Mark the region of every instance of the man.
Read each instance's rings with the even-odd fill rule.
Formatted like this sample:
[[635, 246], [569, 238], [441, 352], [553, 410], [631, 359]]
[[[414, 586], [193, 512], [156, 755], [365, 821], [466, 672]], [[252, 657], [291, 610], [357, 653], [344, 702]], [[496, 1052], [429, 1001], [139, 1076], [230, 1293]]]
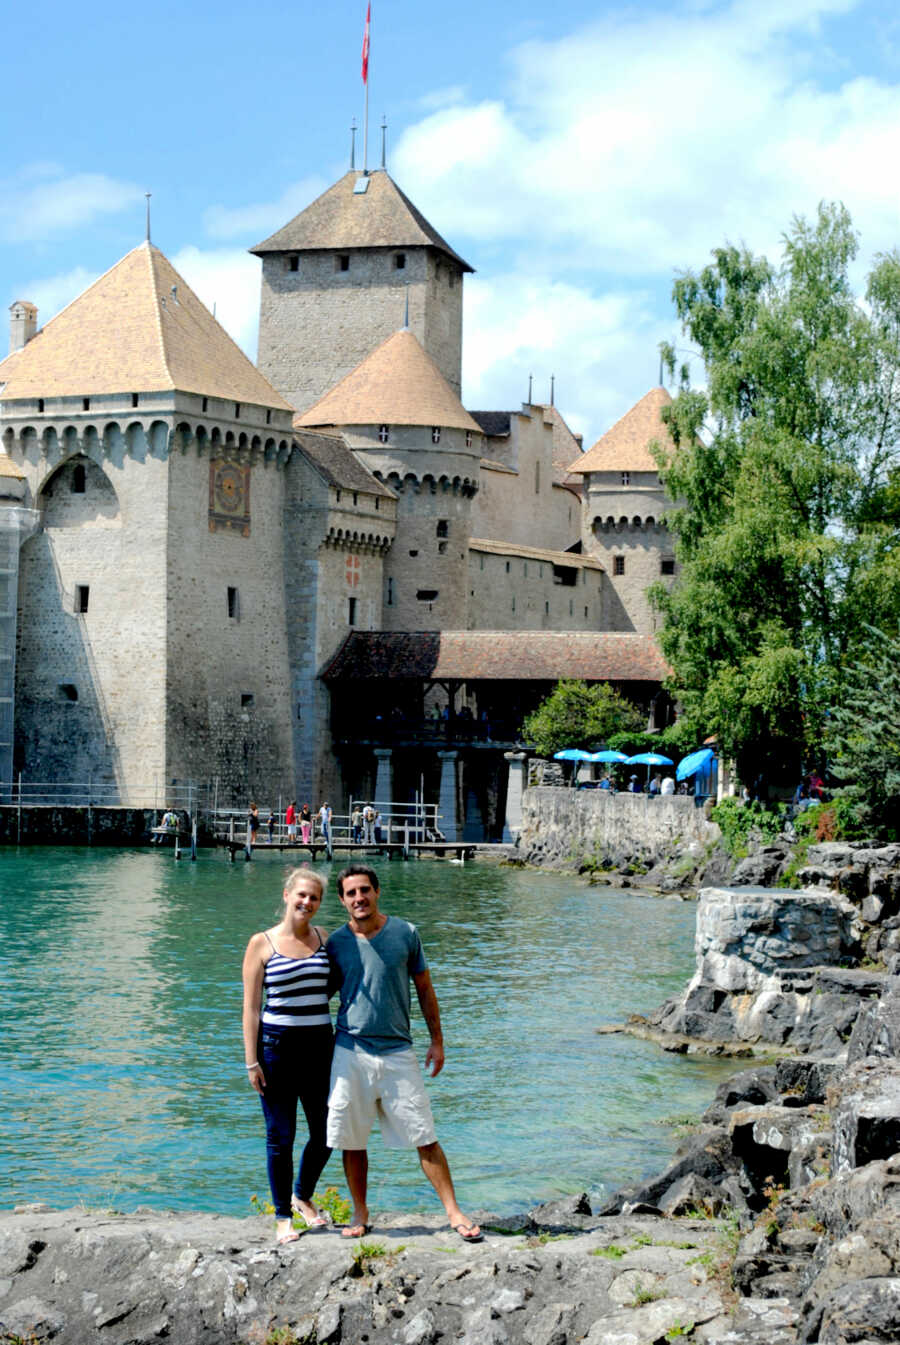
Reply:
[[364, 841], [366, 845], [373, 845], [375, 839], [374, 832], [375, 808], [371, 803], [367, 803], [363, 810], [364, 836]]
[[444, 1207], [452, 1228], [466, 1243], [484, 1240], [480, 1228], [465, 1217], [457, 1203], [447, 1159], [436, 1138], [430, 1105], [412, 1045], [410, 1026], [410, 977], [431, 1037], [425, 1063], [434, 1078], [444, 1066], [444, 1052], [438, 1004], [418, 933], [411, 923], [379, 912], [379, 884], [373, 869], [363, 865], [350, 865], [337, 876], [338, 894], [350, 920], [330, 936], [327, 947], [340, 997], [329, 1103], [327, 1146], [342, 1149], [345, 1174], [353, 1203], [352, 1223], [342, 1231], [345, 1238], [362, 1238], [368, 1230], [369, 1213], [367, 1204], [368, 1138], [376, 1115], [387, 1147], [417, 1149], [421, 1165]]
[[326, 800], [321, 806], [318, 812], [321, 833], [326, 843], [330, 843], [331, 833], [332, 810]]

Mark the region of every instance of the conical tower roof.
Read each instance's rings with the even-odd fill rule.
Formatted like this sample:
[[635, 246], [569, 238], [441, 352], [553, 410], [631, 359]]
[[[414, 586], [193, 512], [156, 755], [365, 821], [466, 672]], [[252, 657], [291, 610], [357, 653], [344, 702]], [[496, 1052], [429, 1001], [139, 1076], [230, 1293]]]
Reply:
[[458, 397], [413, 333], [405, 327], [392, 335], [309, 409], [294, 419], [297, 427], [312, 427], [384, 424], [392, 425], [438, 426], [463, 429], [481, 434], [481, 428], [464, 408]]
[[661, 417], [662, 408], [672, 403], [672, 398], [664, 388], [660, 386], [652, 389], [641, 399], [594, 444], [590, 450], [569, 465], [568, 471], [572, 473], [585, 473], [607, 471], [658, 471], [658, 466], [649, 449], [649, 445], [655, 441], [667, 451], [675, 452], [675, 445]]
[[[255, 255], [270, 253], [361, 248], [409, 248], [426, 245], [437, 248], [456, 261], [465, 272], [474, 269], [459, 256], [430, 224], [384, 169], [366, 175], [350, 171], [288, 223], [271, 236], [250, 250]], [[361, 183], [366, 183], [365, 190], [355, 189]]]
[[0, 399], [103, 395], [178, 390], [285, 410], [292, 409], [232, 340], [159, 249], [146, 241], [130, 252], [57, 315], [21, 349], [0, 362]]

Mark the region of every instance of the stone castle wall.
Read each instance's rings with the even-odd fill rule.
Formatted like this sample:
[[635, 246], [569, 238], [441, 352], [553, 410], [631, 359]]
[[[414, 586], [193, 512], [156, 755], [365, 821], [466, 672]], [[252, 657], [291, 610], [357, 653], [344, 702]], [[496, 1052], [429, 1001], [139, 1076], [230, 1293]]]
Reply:
[[486, 630], [553, 630], [592, 631], [601, 629], [606, 602], [603, 573], [598, 570], [573, 566], [565, 572], [575, 575], [575, 586], [557, 581], [557, 570], [550, 562], [526, 559], [519, 555], [505, 556], [472, 548], [469, 554], [468, 628]]
[[[425, 248], [402, 249], [349, 249], [343, 254], [329, 251], [300, 253], [297, 271], [291, 271], [286, 254], [270, 254], [263, 257], [258, 366], [272, 384], [299, 410], [307, 409], [404, 324], [406, 296], [409, 300], [409, 327], [459, 394], [462, 338], [462, 275], [457, 266], [454, 286], [450, 287], [451, 264]], [[339, 270], [339, 256], [349, 256], [348, 270]], [[398, 255], [405, 257], [405, 267], [397, 268]]]
[[[283, 536], [284, 468], [257, 455], [242, 465], [249, 468], [249, 509], [248, 536], [238, 527], [210, 529], [210, 458], [191, 448], [170, 455], [167, 561], [167, 778], [218, 779], [220, 796], [245, 802], [245, 794], [268, 799], [287, 792], [292, 782], [291, 697], [286, 627]], [[233, 615], [229, 615], [228, 588], [234, 589]]]
[[657, 523], [636, 525], [631, 520], [595, 531], [588, 550], [604, 565], [606, 577], [606, 629], [614, 631], [632, 631], [642, 635], [655, 633], [659, 619], [651, 607], [647, 595], [647, 588], [658, 581], [671, 586], [674, 576], [664, 575], [662, 565], [664, 559], [674, 560], [674, 540], [666, 527]]
[[564, 551], [578, 540], [581, 528], [581, 502], [571, 491], [554, 483], [552, 458], [553, 450], [552, 427], [545, 422], [541, 408], [533, 407], [530, 415], [525, 412], [510, 415], [510, 440], [487, 439], [484, 446], [485, 457], [503, 462], [505, 470], [482, 467], [481, 485], [473, 506], [472, 536]]
[[[154, 457], [93, 460], [81, 454], [56, 469], [35, 442], [22, 464], [35, 504], [43, 513], [43, 527], [23, 545], [20, 569], [17, 668], [15, 767], [30, 781], [119, 782], [123, 801], [138, 787], [149, 789], [165, 777], [166, 595], [166, 513], [168, 490], [166, 463]], [[84, 491], [74, 491], [76, 467], [84, 470]]]

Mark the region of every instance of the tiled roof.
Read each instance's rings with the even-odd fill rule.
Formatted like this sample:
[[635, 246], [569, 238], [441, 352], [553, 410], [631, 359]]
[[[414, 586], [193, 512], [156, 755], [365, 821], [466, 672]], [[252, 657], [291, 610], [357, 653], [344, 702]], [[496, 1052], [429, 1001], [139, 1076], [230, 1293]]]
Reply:
[[495, 437], [510, 435], [511, 417], [513, 413], [501, 411], [471, 411], [471, 415], [481, 428], [485, 434]]
[[370, 425], [399, 425], [436, 426], [468, 430], [480, 435], [480, 427], [465, 410], [458, 397], [413, 333], [404, 327], [388, 338], [308, 410], [295, 418], [295, 427]]
[[[473, 270], [436, 231], [384, 170], [371, 172], [366, 180], [361, 172], [350, 171], [282, 228], [249, 251], [259, 255], [282, 252], [382, 247], [393, 248], [428, 246], [437, 248], [456, 261], [465, 272]], [[368, 181], [365, 192], [354, 192], [354, 186], [362, 179]]]
[[0, 363], [0, 383], [7, 382], [2, 399], [94, 395], [177, 390], [285, 410], [293, 409], [253, 365], [158, 249], [146, 242], [130, 252], [57, 315], [21, 349]]
[[468, 545], [470, 550], [505, 556], [514, 556], [562, 566], [566, 566], [603, 571], [604, 565], [593, 556], [573, 552], [553, 550], [490, 540], [470, 538]]
[[569, 463], [568, 471], [575, 473], [628, 470], [633, 471], [657, 471], [658, 467], [649, 450], [649, 444], [655, 440], [666, 450], [674, 452], [676, 447], [659, 415], [663, 407], [671, 404], [672, 398], [664, 388], [656, 387], [649, 392], [601, 437], [585, 455]]
[[321, 675], [325, 681], [446, 678], [501, 681], [522, 680], [556, 681], [561, 678], [661, 683], [670, 671], [651, 636], [617, 633], [456, 631], [411, 633], [351, 632]]
[[24, 479], [24, 475], [12, 461], [5, 452], [0, 451], [0, 477]]
[[312, 463], [328, 484], [344, 489], [354, 490], [385, 498], [396, 498], [395, 494], [366, 469], [343, 439], [335, 435], [328, 435], [315, 431], [295, 432], [294, 440], [300, 450]]

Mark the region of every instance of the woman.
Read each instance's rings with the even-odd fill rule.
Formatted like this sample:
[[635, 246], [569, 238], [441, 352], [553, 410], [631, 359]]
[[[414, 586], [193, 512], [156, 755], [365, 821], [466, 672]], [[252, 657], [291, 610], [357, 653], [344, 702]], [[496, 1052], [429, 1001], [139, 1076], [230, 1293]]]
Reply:
[[251, 846], [255, 845], [257, 840], [257, 835], [260, 822], [258, 807], [255, 802], [250, 802], [248, 817], [249, 841]]
[[[325, 1142], [327, 1107], [333, 1040], [327, 993], [329, 969], [324, 931], [310, 923], [319, 908], [323, 893], [323, 881], [310, 869], [300, 868], [288, 874], [283, 894], [284, 910], [281, 922], [269, 930], [252, 935], [243, 960], [243, 1038], [249, 1082], [260, 1096], [266, 1125], [268, 1174], [276, 1218], [276, 1239], [281, 1244], [298, 1240], [292, 1222], [292, 1212], [300, 1213], [309, 1228], [321, 1228], [327, 1223], [311, 1200], [330, 1151]], [[292, 1193], [293, 1154], [298, 1100], [303, 1107], [309, 1132]], [[261, 1010], [263, 987], [267, 995]]]
[[302, 843], [307, 846], [310, 842], [312, 819], [310, 806], [307, 801], [302, 807], [300, 815], [300, 823]]

